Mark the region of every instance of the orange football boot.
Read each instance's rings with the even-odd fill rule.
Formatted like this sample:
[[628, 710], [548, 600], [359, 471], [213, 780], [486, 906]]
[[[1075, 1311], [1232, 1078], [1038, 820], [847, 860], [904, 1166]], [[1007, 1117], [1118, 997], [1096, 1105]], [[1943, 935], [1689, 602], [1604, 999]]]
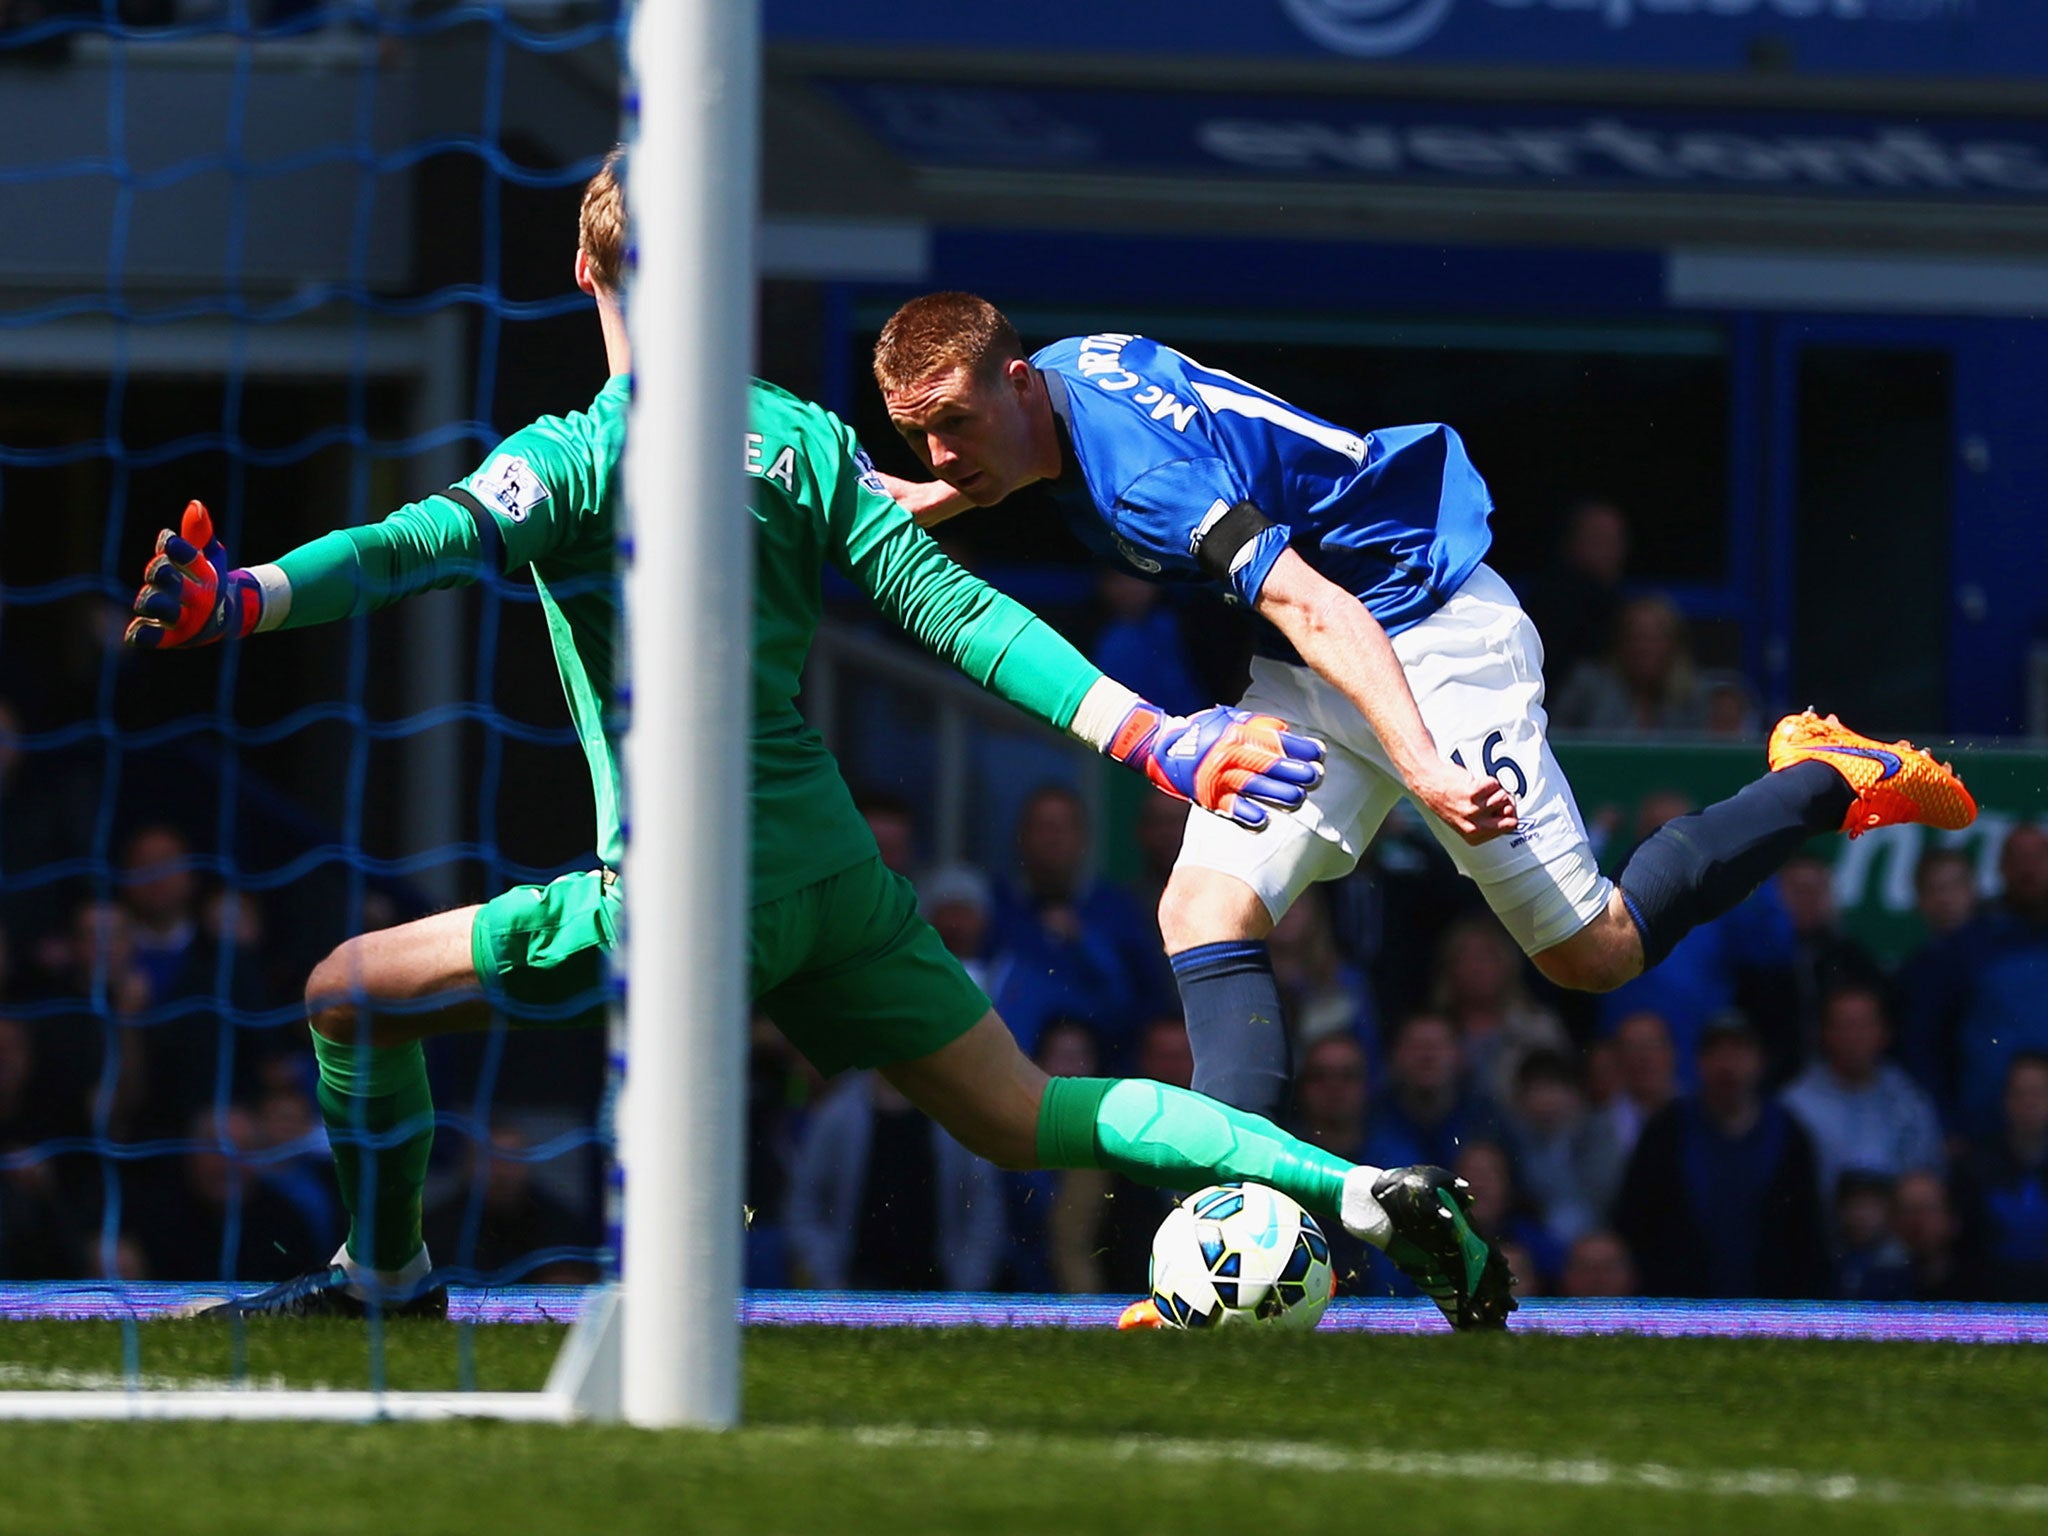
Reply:
[[1121, 1313], [1115, 1325], [1119, 1331], [1138, 1329], [1157, 1329], [1165, 1326], [1165, 1320], [1153, 1301], [1148, 1297], [1131, 1303]]
[[1852, 839], [1873, 828], [1900, 823], [1917, 823], [1943, 830], [1960, 830], [1974, 822], [1979, 807], [1951, 766], [1936, 762], [1930, 753], [1903, 740], [1887, 744], [1852, 732], [1832, 714], [1823, 717], [1810, 710], [1783, 718], [1773, 730], [1769, 745], [1768, 763], [1773, 772], [1807, 760], [1823, 761], [1841, 773], [1856, 795], [1842, 828]]

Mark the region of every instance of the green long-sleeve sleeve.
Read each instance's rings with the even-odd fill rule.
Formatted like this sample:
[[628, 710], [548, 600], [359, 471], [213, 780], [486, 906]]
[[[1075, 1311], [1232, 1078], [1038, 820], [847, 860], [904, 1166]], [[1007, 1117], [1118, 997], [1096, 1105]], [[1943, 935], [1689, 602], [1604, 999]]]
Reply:
[[[1057, 728], [1069, 726], [1084, 695], [1103, 674], [1036, 614], [956, 564], [866, 475], [845, 484], [830, 509], [836, 559], [879, 607], [927, 648], [1000, 697]], [[848, 453], [860, 454], [847, 433]]]
[[376, 524], [328, 533], [285, 554], [276, 563], [290, 583], [291, 605], [280, 627], [293, 629], [373, 612], [423, 590], [473, 583], [482, 573], [481, 542], [470, 512], [444, 497], [435, 496], [404, 507]]

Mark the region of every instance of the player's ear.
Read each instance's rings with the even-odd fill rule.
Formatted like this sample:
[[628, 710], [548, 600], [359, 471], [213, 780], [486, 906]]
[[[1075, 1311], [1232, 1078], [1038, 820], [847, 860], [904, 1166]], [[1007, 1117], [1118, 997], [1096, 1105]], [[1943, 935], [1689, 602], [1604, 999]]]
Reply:
[[1024, 358], [1013, 358], [1004, 365], [1002, 375], [1006, 383], [1020, 395], [1028, 394], [1032, 377], [1031, 365]]
[[596, 297], [598, 285], [593, 274], [588, 252], [579, 245], [574, 262], [574, 277], [576, 285], [583, 293]]

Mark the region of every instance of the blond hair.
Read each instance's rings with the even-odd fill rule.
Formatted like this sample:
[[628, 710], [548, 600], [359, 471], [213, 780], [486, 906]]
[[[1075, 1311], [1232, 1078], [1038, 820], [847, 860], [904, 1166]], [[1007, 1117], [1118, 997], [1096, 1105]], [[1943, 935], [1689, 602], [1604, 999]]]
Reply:
[[579, 247], [587, 256], [594, 282], [614, 294], [621, 290], [626, 247], [626, 204], [621, 170], [626, 156], [623, 145], [613, 147], [585, 187], [579, 217]]

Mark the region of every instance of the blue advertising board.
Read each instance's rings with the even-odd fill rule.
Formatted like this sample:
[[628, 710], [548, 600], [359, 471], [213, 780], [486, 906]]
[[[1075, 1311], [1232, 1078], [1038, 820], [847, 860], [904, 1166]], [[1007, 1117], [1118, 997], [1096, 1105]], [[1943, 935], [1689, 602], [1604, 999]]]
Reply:
[[1000, 87], [867, 79], [815, 81], [903, 159], [928, 166], [1601, 189], [1640, 189], [2020, 202], [2048, 200], [2048, 121], [1867, 114], [1535, 106], [1032, 86]]
[[770, 41], [851, 44], [910, 50], [942, 47], [1242, 59], [1344, 58], [1429, 63], [1655, 69], [1698, 72], [1744, 71], [1766, 56], [1776, 67], [1817, 74], [2026, 78], [2048, 75], [2048, 6], [2037, 0], [1032, 0], [1028, 3], [967, 5], [955, 0], [765, 0]]

